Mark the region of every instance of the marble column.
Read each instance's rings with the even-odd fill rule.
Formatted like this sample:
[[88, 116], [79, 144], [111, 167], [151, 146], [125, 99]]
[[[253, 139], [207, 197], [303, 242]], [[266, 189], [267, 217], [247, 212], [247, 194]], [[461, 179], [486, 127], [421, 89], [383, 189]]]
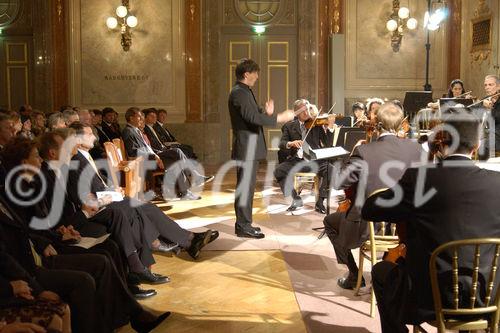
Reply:
[[317, 11], [318, 1], [298, 0], [298, 57], [297, 61], [298, 65], [298, 96], [306, 98], [317, 105], [318, 101], [318, 96], [317, 81], [318, 59], [317, 55], [318, 51], [317, 26]]
[[461, 28], [462, 14], [461, 10], [462, 4], [462, 0], [449, 0], [448, 5], [449, 11], [448, 29], [449, 33], [448, 42], [448, 82], [450, 82], [454, 79], [460, 78], [461, 48]]
[[185, 4], [186, 40], [186, 122], [199, 122], [203, 121], [202, 104], [201, 99], [202, 95], [202, 77], [201, 60], [202, 56], [201, 43], [201, 0], [186, 0]]

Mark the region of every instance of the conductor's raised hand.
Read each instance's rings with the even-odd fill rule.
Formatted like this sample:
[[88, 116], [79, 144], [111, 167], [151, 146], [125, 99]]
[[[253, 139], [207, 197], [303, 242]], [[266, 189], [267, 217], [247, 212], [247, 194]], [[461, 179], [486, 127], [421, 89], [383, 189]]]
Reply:
[[270, 116], [273, 115], [274, 111], [274, 101], [271, 99], [270, 99], [266, 102], [265, 106], [265, 110], [266, 114]]
[[285, 123], [294, 119], [295, 115], [295, 114], [293, 110], [285, 110], [277, 115], [277, 122], [280, 123]]

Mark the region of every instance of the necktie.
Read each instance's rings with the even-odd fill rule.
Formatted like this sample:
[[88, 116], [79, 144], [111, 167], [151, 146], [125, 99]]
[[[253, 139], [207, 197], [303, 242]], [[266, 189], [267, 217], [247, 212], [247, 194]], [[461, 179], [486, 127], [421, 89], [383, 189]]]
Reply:
[[304, 123], [300, 123], [300, 126], [302, 141], [305, 137], [307, 132], [305, 126], [305, 124]]
[[89, 154], [88, 159], [88, 160], [91, 165], [99, 178], [102, 182], [105, 187], [107, 187], [107, 185], [106, 183], [101, 176], [95, 163], [95, 162], [91, 156]]
[[149, 143], [148, 143], [149, 141], [142, 131], [140, 129], [136, 128], [136, 130], [138, 134], [146, 148], [148, 152], [148, 153], [155, 154]]

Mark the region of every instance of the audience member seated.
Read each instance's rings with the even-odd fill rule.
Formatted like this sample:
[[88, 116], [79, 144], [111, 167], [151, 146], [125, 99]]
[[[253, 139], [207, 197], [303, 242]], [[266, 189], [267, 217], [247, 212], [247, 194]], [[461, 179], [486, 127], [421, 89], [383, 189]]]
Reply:
[[[500, 181], [500, 174], [476, 166], [471, 158], [478, 149], [480, 136], [479, 121], [465, 109], [457, 109], [455, 113], [444, 119], [448, 129], [443, 132], [443, 141], [441, 152], [446, 158], [436, 166], [431, 164], [408, 169], [396, 185], [390, 189], [376, 194], [368, 198], [362, 210], [363, 217], [368, 220], [398, 223], [406, 229], [406, 258], [398, 258], [396, 262], [384, 261], [376, 264], [372, 270], [372, 278], [381, 320], [382, 332], [387, 333], [408, 332], [405, 323], [414, 324], [435, 319], [428, 265], [431, 253], [439, 246], [450, 241], [475, 238], [500, 238], [500, 206], [496, 200]], [[483, 249], [481, 255], [479, 274], [479, 281], [487, 281], [488, 276], [484, 276], [485, 270], [490, 271], [494, 251]], [[446, 285], [440, 285], [444, 307], [451, 307], [453, 296], [451, 278], [442, 280]], [[439, 277], [447, 275], [451, 276], [452, 265], [451, 256], [440, 259], [437, 266]], [[463, 290], [472, 289], [469, 272], [469, 279], [459, 276], [460, 286]], [[459, 266], [472, 266], [472, 262], [464, 262], [474, 258], [470, 256], [459, 256]], [[483, 283], [477, 286], [479, 294], [484, 295], [487, 286]], [[391, 205], [379, 205], [393, 199], [396, 194], [399, 199]], [[467, 306], [468, 300], [460, 300], [462, 306]], [[500, 278], [497, 274], [496, 287]]]
[[97, 109], [92, 109], [94, 110], [90, 110], [90, 112], [92, 119], [92, 121], [93, 131], [95, 135], [97, 133], [96, 137], [97, 137], [100, 144], [103, 148], [105, 142], [110, 142], [112, 141], [103, 130], [102, 127], [102, 111]]
[[[328, 188], [328, 183], [326, 179], [327, 161], [317, 161], [309, 162], [297, 153], [303, 146], [307, 145], [313, 149], [317, 149], [329, 147], [333, 146], [333, 134], [332, 132], [335, 121], [335, 117], [330, 117], [328, 127], [316, 126], [312, 128], [304, 143], [304, 138], [307, 132], [305, 122], [311, 118], [309, 110], [310, 106], [309, 102], [304, 99], [295, 100], [294, 109], [296, 113], [302, 110], [295, 119], [285, 124], [282, 129], [282, 137], [279, 145], [281, 150], [290, 149], [290, 154], [285, 161], [279, 164], [274, 171], [274, 175], [285, 197], [292, 197], [292, 202], [287, 211], [293, 211], [303, 206], [302, 199], [293, 187], [293, 174], [291, 174], [292, 168], [296, 172], [310, 172], [316, 168], [320, 183], [320, 193], [318, 193], [318, 199], [315, 205], [315, 210], [321, 214], [325, 214], [326, 210], [324, 206], [324, 201], [327, 196]], [[295, 167], [300, 164], [299, 168]]]
[[179, 143], [172, 133], [168, 130], [166, 126], [167, 122], [167, 111], [164, 109], [152, 109], [156, 111], [157, 116], [157, 120], [153, 127], [156, 132], [159, 136], [162, 143], [167, 146], [172, 145], [177, 147], [181, 149], [186, 156], [191, 159], [198, 159], [194, 151], [192, 146], [185, 144]]
[[37, 137], [46, 132], [46, 118], [44, 113], [40, 111], [36, 110], [35, 109], [32, 113], [31, 117], [31, 130], [33, 133], [35, 137]]
[[71, 326], [70, 311], [68, 305], [61, 302], [60, 298], [57, 294], [43, 289], [36, 280], [32, 277], [8, 254], [2, 249], [0, 249], [0, 332], [4, 332], [5, 325], [18, 325], [19, 330], [13, 330], [14, 326], [10, 328], [10, 332], [43, 332], [40, 329], [52, 332], [71, 333]]
[[117, 138], [121, 138], [121, 131], [118, 125], [118, 128], [117, 125], [117, 114], [114, 109], [107, 107], [102, 110], [102, 123], [101, 125], [102, 129], [109, 139], [111, 141]]
[[[78, 214], [69, 208], [70, 212], [59, 214], [56, 219], [55, 214], [49, 216], [51, 205], [52, 196], [44, 196], [42, 183], [46, 185], [46, 194], [54, 192], [54, 176], [49, 179], [50, 175], [46, 173], [39, 174], [42, 163], [38, 153], [37, 145], [29, 139], [20, 138], [14, 141], [10, 141], [3, 153], [4, 162], [8, 172], [13, 172], [12, 178], [19, 180], [14, 186], [12, 181], [6, 184], [9, 194], [7, 198], [10, 205], [26, 226], [30, 225], [33, 218], [48, 219], [55, 225], [51, 230], [32, 231], [32, 234], [37, 234], [45, 238], [44, 249], [51, 245], [58, 253], [69, 254], [96, 253], [105, 255], [113, 265], [117, 275], [123, 283], [127, 283], [124, 264], [117, 244], [110, 239], [89, 249], [77, 247], [71, 245], [80, 241], [81, 237], [80, 233], [74, 229], [72, 225], [65, 226], [70, 221], [76, 225], [76, 221], [85, 225], [85, 230], [99, 228], [96, 236], [103, 236], [106, 232], [106, 228], [86, 220], [83, 213]], [[156, 292], [142, 290], [129, 280], [128, 286], [131, 292], [138, 298], [153, 296]], [[45, 154], [49, 145], [54, 139], [54, 133], [46, 133], [41, 139]], [[34, 201], [27, 210], [25, 202], [30, 200]], [[40, 200], [35, 199], [40, 195], [42, 196]], [[14, 167], [20, 171], [15, 172]], [[45, 166], [46, 171], [49, 166]]]
[[66, 123], [62, 114], [63, 113], [56, 112], [51, 114], [50, 114], [47, 121], [47, 129], [50, 131], [56, 129], [63, 128], [67, 128]]
[[[351, 250], [357, 248], [370, 237], [366, 220], [361, 218], [360, 209], [366, 197], [374, 191], [382, 187], [388, 187], [398, 180], [411, 163], [419, 161], [423, 152], [420, 145], [408, 139], [397, 138], [396, 134], [402, 125], [403, 113], [401, 109], [392, 103], [386, 103], [375, 113], [379, 123], [380, 132], [377, 140], [367, 144], [358, 145], [344, 165], [337, 163], [334, 168], [333, 178], [334, 182], [334, 188], [338, 190], [343, 189], [348, 193], [357, 193], [356, 197], [350, 198], [352, 204], [346, 212], [337, 212], [329, 215], [324, 219], [325, 231], [333, 245], [338, 263], [346, 265], [349, 271], [348, 276], [338, 279], [338, 285], [345, 289], [354, 289], [357, 280], [358, 268], [353, 256]], [[390, 167], [385, 172], [381, 172], [383, 167]]]
[[13, 111], [8, 111], [7, 114], [12, 122], [13, 126], [12, 127], [12, 136], [15, 137], [20, 133], [23, 125], [22, 124], [20, 116], [17, 112]]
[[62, 113], [64, 121], [66, 125], [66, 127], [69, 127], [72, 123], [80, 121], [79, 120], [79, 116], [77, 111], [73, 110], [66, 110]]
[[96, 138], [93, 148], [89, 150], [89, 152], [93, 158], [97, 160], [99, 159], [106, 158], [106, 153], [104, 148], [100, 143], [97, 129], [93, 126], [92, 115], [89, 110], [85, 109], [79, 109], [78, 111], [79, 121], [83, 124], [92, 128], [93, 133]]
[[28, 118], [31, 117], [33, 111], [31, 106], [27, 104], [26, 105], [22, 105], [19, 109], [19, 114], [20, 116]]
[[21, 130], [18, 134], [18, 137], [27, 138], [33, 140], [35, 136], [34, 135], [31, 130], [32, 126], [30, 117], [22, 116], [20, 117], [22, 124]]
[[[203, 233], [194, 233], [183, 229], [166, 215], [155, 205], [128, 198], [122, 200], [111, 202], [105, 199], [99, 202], [99, 207], [107, 207], [96, 214], [93, 221], [104, 224], [120, 245], [127, 259], [131, 271], [142, 280], [147, 282], [160, 283], [166, 282], [165, 277], [160, 278], [150, 272], [148, 268], [155, 261], [150, 251], [170, 251], [166, 245], [159, 241], [158, 237], [176, 244], [180, 247], [185, 249], [192, 258], [196, 259], [199, 255], [201, 248], [218, 237], [218, 232], [210, 230]], [[70, 168], [67, 191], [71, 202], [80, 210], [84, 205], [95, 206], [97, 192], [121, 190], [109, 188], [104, 177], [100, 172], [88, 153], [95, 139], [90, 127], [87, 127], [80, 123], [76, 123], [71, 126], [76, 131], [79, 149], [72, 158], [76, 168]], [[96, 218], [106, 210], [115, 215], [118, 220], [103, 220]]]
[[[160, 146], [160, 150], [155, 149], [147, 143], [142, 132], [140, 131], [139, 126], [144, 126], [145, 118], [143, 113], [137, 108], [131, 107], [126, 112], [125, 116], [127, 124], [123, 131], [122, 135], [124, 144], [128, 157], [134, 158], [140, 156], [144, 156], [146, 160], [155, 160], [159, 169], [165, 171], [164, 181], [167, 183], [163, 184], [166, 198], [178, 196], [184, 200], [196, 200], [201, 198], [188, 189], [192, 186], [200, 186], [207, 182], [212, 180], [214, 176], [205, 176], [200, 174], [195, 170], [189, 171], [188, 166], [189, 166], [187, 158], [181, 150], [177, 148], [168, 148]], [[153, 135], [151, 139], [155, 139]]]

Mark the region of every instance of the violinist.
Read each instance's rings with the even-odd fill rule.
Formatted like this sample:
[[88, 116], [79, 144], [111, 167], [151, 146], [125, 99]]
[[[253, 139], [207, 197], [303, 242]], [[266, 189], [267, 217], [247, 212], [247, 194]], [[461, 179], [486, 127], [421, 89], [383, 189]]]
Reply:
[[472, 98], [470, 94], [471, 93], [467, 93], [464, 87], [464, 82], [459, 79], [455, 79], [453, 80], [452, 80], [448, 89], [447, 93], [443, 95], [443, 98]]
[[326, 216], [324, 220], [325, 230], [334, 248], [338, 263], [347, 265], [349, 276], [338, 279], [337, 284], [343, 289], [354, 289], [357, 280], [358, 268], [353, 256], [351, 250], [359, 247], [369, 238], [369, 232], [367, 222], [361, 219], [360, 210], [365, 197], [377, 189], [394, 185], [401, 176], [406, 168], [413, 162], [419, 161], [422, 153], [421, 145], [408, 139], [400, 138], [396, 136], [402, 124], [404, 118], [402, 109], [392, 103], [386, 103], [380, 107], [377, 113], [377, 124], [379, 135], [378, 139], [370, 143], [357, 146], [345, 164], [335, 164], [332, 178], [334, 182], [333, 187], [338, 190], [342, 189], [351, 191], [356, 186], [356, 199], [347, 211], [334, 213]]
[[[285, 197], [292, 196], [292, 202], [287, 211], [293, 211], [303, 206], [302, 200], [298, 193], [293, 189], [293, 174], [296, 172], [310, 172], [317, 168], [317, 173], [320, 183], [320, 192], [315, 206], [315, 210], [322, 214], [326, 213], [324, 202], [327, 196], [328, 190], [326, 176], [328, 161], [313, 161], [309, 162], [303, 159], [301, 155], [302, 147], [306, 145], [313, 149], [327, 148], [333, 146], [333, 133], [335, 117], [330, 116], [328, 119], [328, 125], [315, 126], [311, 128], [309, 135], [305, 124], [311, 123], [315, 117], [311, 113], [312, 105], [305, 99], [300, 99], [294, 102], [294, 110], [297, 115], [295, 119], [284, 124], [282, 128], [282, 137], [280, 143], [280, 150], [288, 149], [290, 152], [285, 161], [281, 162], [274, 171], [274, 175]], [[307, 139], [303, 141], [307, 133]]]
[[375, 98], [377, 97], [368, 99], [366, 105], [368, 116], [369, 119], [376, 117], [377, 112], [380, 107], [384, 104], [384, 101], [380, 98]]
[[499, 96], [495, 96], [500, 90], [500, 78], [495, 75], [486, 75], [484, 82], [484, 86], [485, 92], [487, 96], [491, 96], [493, 97], [483, 99], [483, 106], [490, 111], [495, 124], [495, 144], [492, 150], [495, 151], [495, 156], [500, 156], [500, 100]]
[[354, 126], [357, 127], [363, 127], [363, 126], [368, 119], [366, 111], [366, 108], [364, 104], [360, 102], [354, 102], [352, 106], [352, 111], [355, 118], [354, 121]]

